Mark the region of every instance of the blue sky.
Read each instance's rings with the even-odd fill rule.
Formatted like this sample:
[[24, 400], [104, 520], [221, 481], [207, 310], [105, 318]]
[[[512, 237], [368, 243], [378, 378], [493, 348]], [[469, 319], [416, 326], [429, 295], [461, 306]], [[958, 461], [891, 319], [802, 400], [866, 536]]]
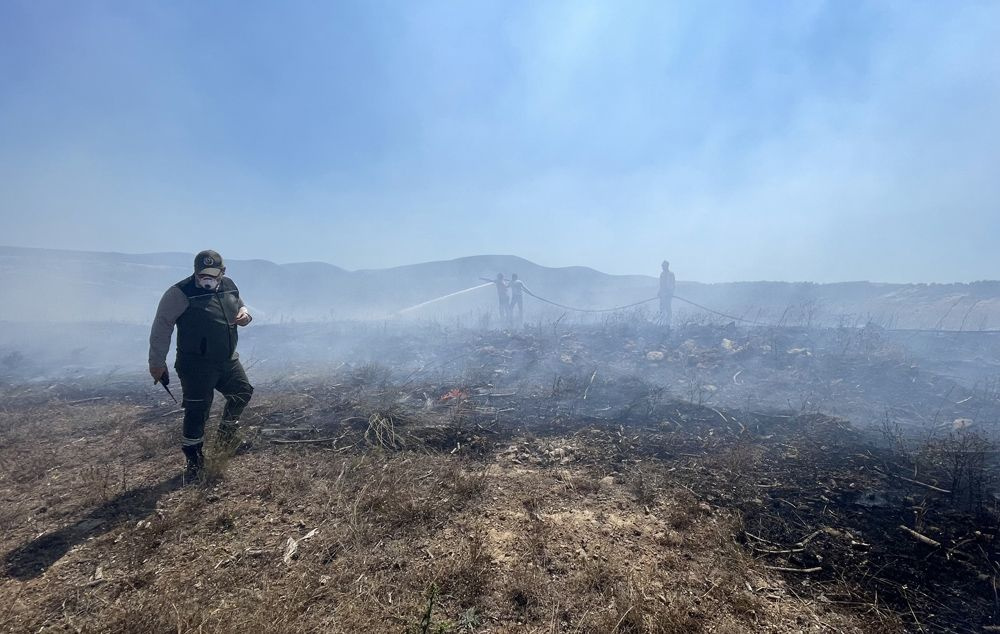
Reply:
[[682, 280], [963, 281], [1000, 278], [1000, 2], [689, 2], [71, 2], [6, 0], [0, 6], [0, 244], [130, 252], [220, 250], [226, 257], [326, 261], [350, 268], [370, 268], [487, 253], [517, 254], [545, 265], [588, 265], [612, 273], [654, 273], [667, 257]]

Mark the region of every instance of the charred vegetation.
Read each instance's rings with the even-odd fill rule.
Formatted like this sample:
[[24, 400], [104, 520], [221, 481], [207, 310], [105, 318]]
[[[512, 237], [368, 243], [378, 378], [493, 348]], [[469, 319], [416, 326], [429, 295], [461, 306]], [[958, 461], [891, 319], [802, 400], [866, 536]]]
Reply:
[[211, 477], [184, 488], [176, 477], [176, 408], [131, 379], [86, 374], [61, 382], [19, 379], [5, 383], [0, 418], [4, 534], [0, 627], [9, 631], [69, 628], [84, 631], [446, 631], [688, 632], [699, 631], [971, 631], [998, 623], [996, 537], [1000, 522], [995, 492], [997, 399], [986, 382], [968, 385], [942, 375], [934, 359], [895, 341], [820, 329], [748, 330], [699, 323], [676, 329], [669, 336], [637, 319], [586, 325], [548, 324], [519, 332], [466, 330], [365, 334], [365, 355], [256, 370], [264, 379], [245, 419], [251, 429], [252, 451], [235, 457], [209, 447]]

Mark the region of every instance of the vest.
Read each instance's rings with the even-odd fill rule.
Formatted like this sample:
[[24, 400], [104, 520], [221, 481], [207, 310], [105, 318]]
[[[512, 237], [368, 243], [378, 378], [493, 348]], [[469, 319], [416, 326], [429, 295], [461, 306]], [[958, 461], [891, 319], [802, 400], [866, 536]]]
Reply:
[[204, 290], [196, 286], [194, 275], [174, 285], [184, 293], [190, 305], [177, 320], [177, 351], [179, 359], [218, 362], [239, 358], [236, 350], [238, 337], [237, 328], [234, 322], [239, 309], [239, 290], [230, 278], [224, 276], [217, 291]]

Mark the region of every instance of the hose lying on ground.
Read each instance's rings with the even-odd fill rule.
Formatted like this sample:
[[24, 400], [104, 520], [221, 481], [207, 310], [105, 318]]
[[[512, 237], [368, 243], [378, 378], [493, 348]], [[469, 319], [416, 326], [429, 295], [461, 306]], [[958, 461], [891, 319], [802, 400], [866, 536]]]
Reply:
[[[642, 305], [657, 300], [659, 297], [654, 297], [629, 304], [610, 308], [594, 309], [587, 309], [569, 306], [541, 297], [532, 292], [525, 289], [525, 293], [545, 303], [568, 310], [587, 313], [601, 313], [618, 311]], [[903, 328], [885, 328], [884, 331], [890, 332], [976, 334], [998, 334], [1000, 330], [957, 330], [935, 329]], [[715, 310], [674, 294], [673, 298], [710, 313], [735, 321], [762, 326], [768, 326], [771, 324], [765, 324], [755, 320], [751, 320]]]
[[656, 297], [651, 298], [630, 304], [616, 307], [600, 309], [586, 309], [573, 307], [561, 304], [541, 297], [526, 289], [525, 288], [524, 292], [540, 301], [565, 309], [574, 311], [591, 313], [612, 312], [626, 309], [638, 306], [659, 299]]
[[[648, 303], [659, 299], [657, 296], [629, 304], [610, 308], [596, 309], [586, 309], [568, 306], [539, 296], [532, 292], [525, 289], [525, 293], [543, 302], [565, 309], [574, 311], [591, 313], [612, 312], [627, 309]], [[705, 311], [730, 319], [747, 323], [756, 323], [756, 322], [739, 317], [720, 312], [701, 305], [681, 297], [674, 295], [673, 298], [689, 304]]]

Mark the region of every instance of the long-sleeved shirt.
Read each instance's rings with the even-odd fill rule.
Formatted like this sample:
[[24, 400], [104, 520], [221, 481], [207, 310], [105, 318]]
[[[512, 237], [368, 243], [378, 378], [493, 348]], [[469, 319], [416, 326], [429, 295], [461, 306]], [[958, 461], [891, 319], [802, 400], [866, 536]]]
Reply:
[[[149, 364], [150, 368], [166, 367], [166, 359], [175, 325], [180, 316], [189, 308], [189, 300], [183, 291], [176, 285], [167, 289], [160, 301], [152, 324], [149, 342]], [[245, 304], [241, 298], [237, 297], [237, 304], [239, 309], [245, 309]]]

